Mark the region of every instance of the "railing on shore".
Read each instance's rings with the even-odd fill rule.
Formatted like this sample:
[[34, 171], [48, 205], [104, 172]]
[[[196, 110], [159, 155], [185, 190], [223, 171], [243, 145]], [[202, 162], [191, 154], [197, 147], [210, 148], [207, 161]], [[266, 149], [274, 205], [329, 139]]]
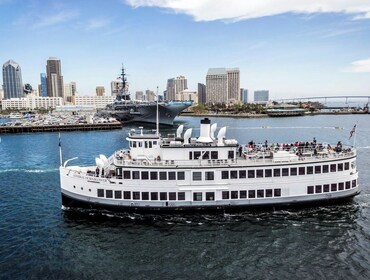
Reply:
[[120, 129], [122, 128], [122, 124], [118, 122], [112, 122], [114, 123], [109, 123], [87, 124], [78, 124], [56, 125], [52, 125], [30, 126], [0, 126], [0, 134], [24, 133], [43, 132], [71, 131], [80, 131], [103, 130], [107, 130]]

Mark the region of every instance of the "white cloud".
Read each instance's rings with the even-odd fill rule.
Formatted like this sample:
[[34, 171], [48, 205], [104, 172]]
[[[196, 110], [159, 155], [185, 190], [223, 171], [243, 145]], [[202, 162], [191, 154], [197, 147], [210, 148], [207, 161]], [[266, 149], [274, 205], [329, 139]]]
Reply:
[[343, 72], [361, 73], [370, 73], [370, 57], [369, 59], [359, 60], [352, 62], [350, 67], [344, 70]]
[[236, 21], [253, 18], [276, 15], [290, 12], [302, 14], [325, 13], [342, 13], [354, 15], [354, 19], [370, 19], [370, 4], [369, 0], [326, 0], [328, 1], [320, 0], [125, 0], [123, 1], [134, 8], [143, 7], [158, 7], [167, 9], [176, 13], [183, 13], [191, 16], [197, 21], [210, 21], [217, 20]]
[[89, 30], [98, 29], [106, 27], [110, 24], [110, 20], [108, 19], [103, 18], [99, 18], [97, 19], [93, 19], [88, 22], [87, 25], [86, 29]]
[[32, 25], [35, 29], [36, 28], [46, 27], [54, 25], [65, 22], [72, 19], [77, 17], [78, 13], [75, 11], [69, 11], [66, 10], [47, 15], [40, 17], [39, 21]]

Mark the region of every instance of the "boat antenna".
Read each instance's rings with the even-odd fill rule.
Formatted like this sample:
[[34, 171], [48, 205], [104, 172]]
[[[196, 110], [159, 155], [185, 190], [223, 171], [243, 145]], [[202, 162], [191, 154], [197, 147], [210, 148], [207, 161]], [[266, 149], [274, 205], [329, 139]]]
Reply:
[[158, 137], [159, 135], [159, 117], [158, 102], [159, 97], [158, 92], [158, 87], [157, 85], [156, 100], [156, 133]]

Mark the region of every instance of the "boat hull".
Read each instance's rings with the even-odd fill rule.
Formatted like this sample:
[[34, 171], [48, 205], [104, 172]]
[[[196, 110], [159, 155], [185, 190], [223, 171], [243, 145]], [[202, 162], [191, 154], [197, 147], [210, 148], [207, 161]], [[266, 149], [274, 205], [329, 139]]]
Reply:
[[127, 205], [114, 205], [88, 201], [73, 197], [66, 194], [62, 193], [62, 205], [68, 209], [79, 209], [100, 210], [104, 210], [121, 213], [123, 212], [134, 213], [198, 213], [221, 212], [229, 211], [230, 212], [238, 212], [246, 210], [270, 210], [295, 209], [333, 205], [343, 204], [351, 201], [354, 197], [361, 192], [357, 191], [356, 192], [352, 192], [343, 196], [339, 196], [335, 198], [325, 198], [307, 201], [289, 201], [277, 203], [245, 204], [235, 204], [213, 205], [180, 206], [157, 207], [153, 206], [137, 207], [134, 205], [131, 206]]

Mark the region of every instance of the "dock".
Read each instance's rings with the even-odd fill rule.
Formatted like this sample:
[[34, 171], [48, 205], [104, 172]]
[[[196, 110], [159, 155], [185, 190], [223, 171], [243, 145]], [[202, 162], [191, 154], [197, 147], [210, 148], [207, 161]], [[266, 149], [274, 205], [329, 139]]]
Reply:
[[119, 122], [114, 122], [110, 123], [106, 123], [84, 124], [76, 124], [54, 125], [20, 126], [0, 126], [0, 134], [10, 134], [23, 133], [46, 132], [72, 131], [85, 131], [102, 130], [106, 130], [121, 129], [123, 125]]

